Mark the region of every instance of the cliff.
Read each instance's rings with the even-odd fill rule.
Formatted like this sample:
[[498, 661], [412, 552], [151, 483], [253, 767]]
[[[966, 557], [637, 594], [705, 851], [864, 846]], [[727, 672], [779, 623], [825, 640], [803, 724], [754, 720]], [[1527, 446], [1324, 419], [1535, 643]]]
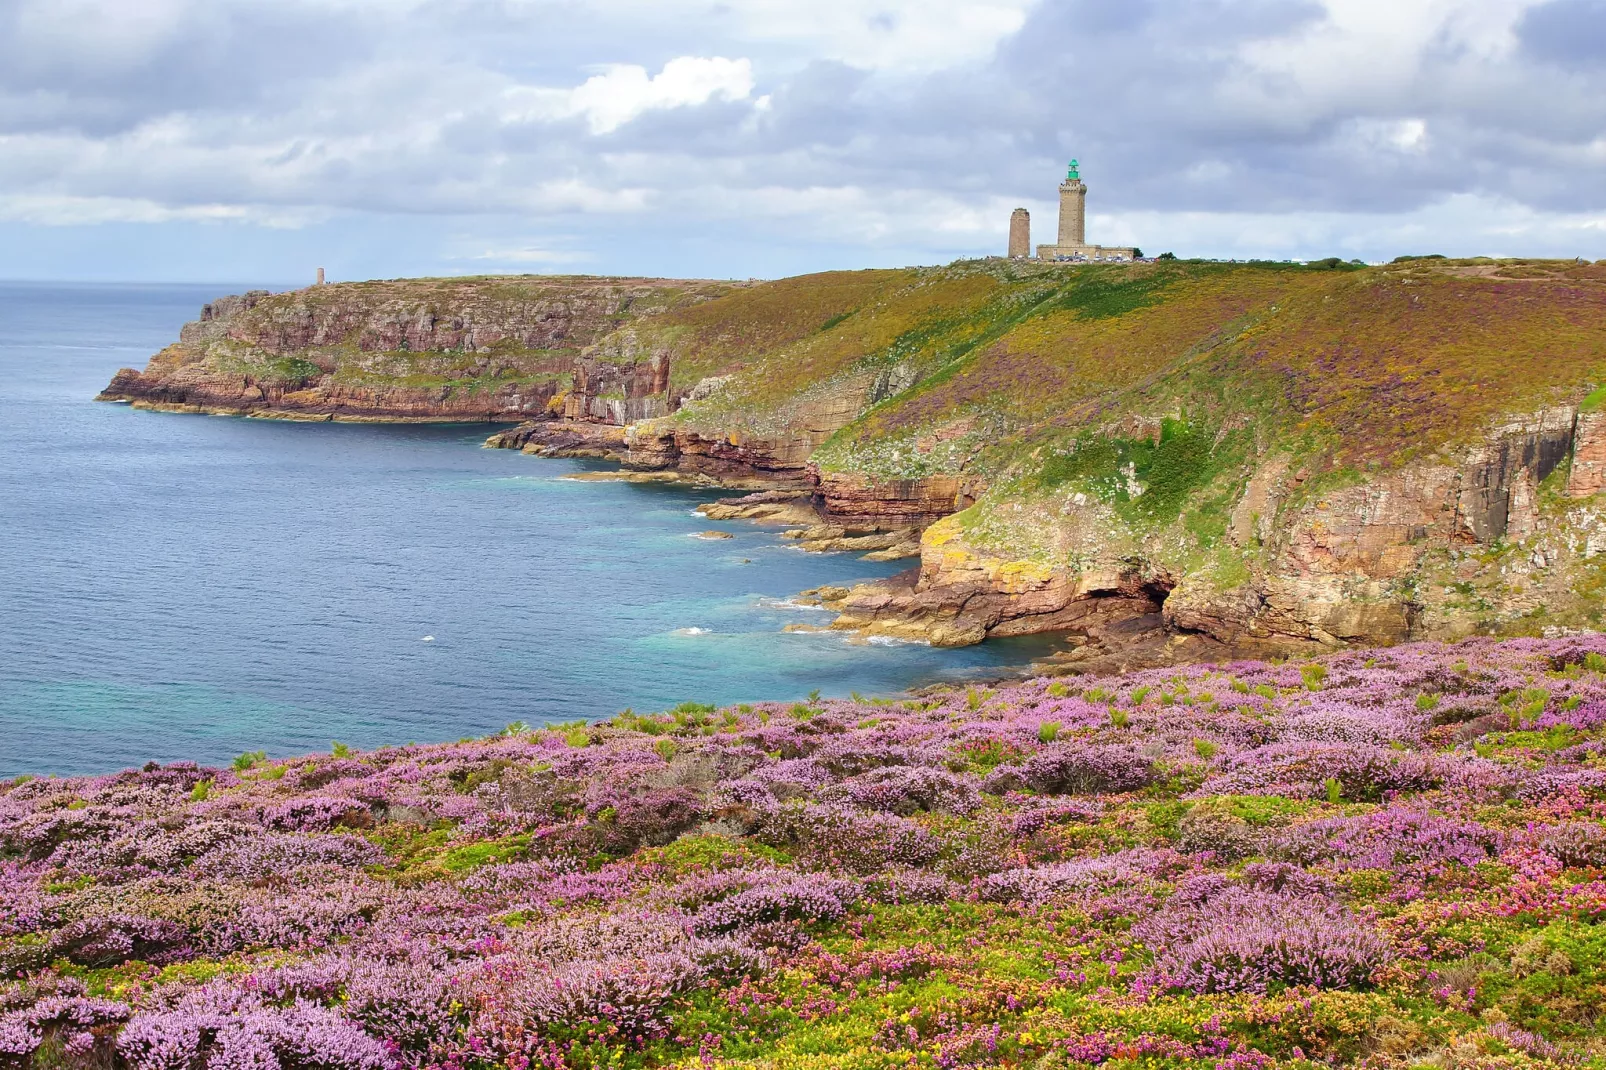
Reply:
[[[1089, 664], [1118, 646], [1217, 653], [1275, 645], [1321, 646], [1598, 626], [1606, 577], [1606, 415], [1606, 263], [1414, 259], [1380, 267], [1182, 262], [1113, 266], [967, 262], [942, 268], [830, 273], [749, 285], [628, 280], [494, 280], [372, 284], [237, 301], [192, 327], [142, 375], [124, 371], [107, 393], [141, 403], [250, 411], [448, 417], [471, 405], [481, 419], [532, 418], [492, 443], [542, 453], [615, 457], [628, 467], [748, 486], [760, 476], [785, 495], [811, 495], [812, 516], [763, 495], [721, 503], [721, 514], [784, 524], [808, 546], [919, 554], [919, 570], [897, 582], [830, 594], [841, 627], [950, 644], [1052, 629], [1082, 635]], [[452, 389], [403, 403], [409, 361], [453, 369]], [[243, 352], [260, 368], [282, 361], [315, 365], [292, 391], [232, 364]], [[391, 407], [351, 401], [358, 380]], [[251, 404], [216, 403], [231, 390], [259, 393]], [[466, 331], [505, 330], [494, 343]]]
[[154, 409], [307, 419], [516, 421], [545, 414], [579, 377], [599, 394], [617, 390], [621, 402], [613, 416], [663, 414], [664, 406], [629, 409], [631, 401], [654, 391], [653, 377], [613, 363], [604, 373], [580, 371], [579, 354], [638, 317], [650, 317], [727, 292], [734, 284], [665, 280], [534, 276], [369, 282], [331, 285], [278, 294], [258, 290], [206, 304], [198, 320], [184, 326], [179, 341], [153, 357], [144, 371], [122, 369], [99, 397]]

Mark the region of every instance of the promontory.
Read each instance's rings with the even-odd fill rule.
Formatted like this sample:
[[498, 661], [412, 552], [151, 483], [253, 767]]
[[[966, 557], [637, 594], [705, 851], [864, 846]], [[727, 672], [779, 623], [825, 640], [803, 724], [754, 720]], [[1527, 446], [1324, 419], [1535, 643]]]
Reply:
[[523, 276], [363, 282], [217, 299], [143, 370], [121, 370], [100, 397], [155, 409], [298, 419], [483, 421], [505, 425], [490, 442], [539, 454], [609, 456], [631, 471], [669, 473], [745, 491], [708, 511], [786, 524], [807, 546], [918, 556], [918, 566], [892, 582], [822, 592], [840, 627], [952, 645], [1046, 630], [1066, 632], [1089, 663], [1135, 650], [1154, 660], [1264, 647], [1323, 647], [1493, 634], [1559, 634], [1600, 625], [1606, 550], [1606, 262], [1419, 258], [1380, 265], [1168, 261], [1101, 265], [984, 260], [933, 268], [835, 272], [762, 282]]

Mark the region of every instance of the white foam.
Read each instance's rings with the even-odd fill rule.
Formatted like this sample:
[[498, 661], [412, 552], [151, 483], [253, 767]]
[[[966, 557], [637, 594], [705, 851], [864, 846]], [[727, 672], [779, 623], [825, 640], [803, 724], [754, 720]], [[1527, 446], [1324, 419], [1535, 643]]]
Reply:
[[829, 608], [822, 605], [805, 603], [790, 599], [761, 598], [758, 603], [760, 608], [811, 612], [831, 612]]
[[708, 634], [708, 630], [697, 627], [688, 627], [675, 630], [674, 634], [680, 635], [693, 636]]
[[873, 645], [887, 646], [906, 645], [931, 646], [930, 642], [926, 640], [912, 639], [881, 635], [874, 635], [865, 638], [863, 641]]

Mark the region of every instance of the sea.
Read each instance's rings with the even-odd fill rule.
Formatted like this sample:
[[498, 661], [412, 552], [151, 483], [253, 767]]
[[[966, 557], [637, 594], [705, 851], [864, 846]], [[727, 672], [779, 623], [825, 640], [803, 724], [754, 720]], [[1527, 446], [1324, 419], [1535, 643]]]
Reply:
[[247, 750], [282, 756], [330, 749], [335, 740], [356, 748], [485, 736], [515, 722], [541, 726], [665, 709], [683, 701], [718, 703], [900, 693], [917, 685], [998, 677], [1051, 649], [1044, 639], [999, 640], [960, 650], [785, 630], [788, 624], [824, 625], [830, 616], [793, 600], [802, 589], [889, 576], [908, 563], [875, 564], [851, 554], [806, 554], [768, 528], [745, 522], [712, 522], [694, 512], [716, 492], [571, 478], [609, 465], [481, 448], [493, 426], [308, 423], [148, 412], [91, 400], [121, 366], [141, 366], [212, 298], [251, 286], [0, 284], [0, 777], [106, 773], [152, 761], [225, 762]]

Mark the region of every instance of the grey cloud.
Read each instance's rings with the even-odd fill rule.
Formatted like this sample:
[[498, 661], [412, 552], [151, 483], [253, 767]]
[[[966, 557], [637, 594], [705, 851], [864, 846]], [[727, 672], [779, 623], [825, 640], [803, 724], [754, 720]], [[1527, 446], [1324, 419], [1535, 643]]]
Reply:
[[[645, 206], [630, 228], [665, 240], [820, 242], [821, 228], [807, 218], [742, 219], [764, 190], [858, 190], [895, 220], [906, 196], [991, 208], [994, 199], [1048, 200], [1068, 155], [1081, 158], [1100, 211], [1376, 213], [1413, 211], [1460, 192], [1504, 196], [1542, 211], [1600, 210], [1606, 181], [1606, 106], [1606, 0], [1551, 0], [1522, 19], [1517, 50], [1494, 58], [1434, 45], [1400, 76], [1358, 70], [1335, 86], [1253, 67], [1244, 49], [1321, 28], [1325, 9], [1309, 0], [1042, 0], [988, 61], [920, 76], [864, 70], [773, 44], [751, 47], [725, 33], [731, 20], [717, 12], [647, 12], [626, 26], [580, 0], [432, 0], [412, 6], [322, 6], [311, 0], [192, 0], [194, 15], [117, 64], [96, 64], [92, 49], [24, 33], [21, 0], [0, 0], [0, 134], [60, 134], [0, 159], [0, 195], [44, 189], [86, 196], [146, 198], [165, 205], [236, 203], [343, 212], [528, 219], [581, 241], [588, 228], [607, 231], [621, 191], [645, 191]], [[654, 73], [680, 55], [754, 57], [758, 83], [750, 99], [650, 111], [597, 135], [581, 119], [510, 118], [505, 94], [517, 86], [573, 87], [604, 64], [635, 63]], [[165, 116], [183, 120], [178, 142], [132, 146], [129, 133]], [[542, 193], [550, 183], [571, 183], [575, 195]], [[938, 240], [918, 232], [904, 239], [924, 249]]]
[[1526, 12], [1519, 28], [1519, 37], [1525, 50], [1537, 59], [1572, 67], [1597, 69], [1606, 64], [1606, 0], [1553, 0]]
[[380, 43], [375, 24], [350, 12], [304, 2], [193, 2], [167, 31], [138, 51], [131, 44], [123, 55], [105, 55], [118, 44], [38, 16], [51, 0], [30, 0], [0, 5], [0, 121], [12, 129], [60, 128], [104, 137], [173, 111], [281, 108], [312, 85], [369, 61]]

